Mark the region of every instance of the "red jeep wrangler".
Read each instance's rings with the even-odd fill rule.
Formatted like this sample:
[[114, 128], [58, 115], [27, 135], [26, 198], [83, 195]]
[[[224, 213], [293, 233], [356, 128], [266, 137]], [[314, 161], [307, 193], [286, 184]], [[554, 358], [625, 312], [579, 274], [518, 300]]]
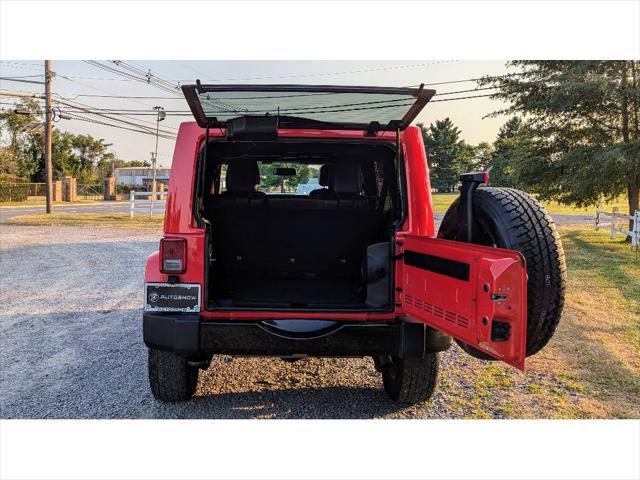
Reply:
[[149, 255], [145, 273], [144, 340], [149, 349], [148, 367], [151, 390], [157, 399], [171, 401], [189, 400], [196, 388], [199, 370], [208, 368], [213, 355], [270, 355], [293, 361], [304, 356], [372, 357], [388, 395], [395, 401], [411, 404], [428, 399], [435, 390], [439, 352], [450, 348], [452, 338], [471, 356], [486, 360], [500, 360], [524, 370], [525, 357], [536, 353], [548, 343], [561, 317], [565, 286], [565, 267], [562, 247], [552, 219], [535, 199], [516, 189], [486, 187], [486, 172], [461, 175], [460, 198], [447, 210], [436, 237], [427, 160], [420, 130], [410, 124], [436, 92], [428, 89], [294, 85], [204, 85], [199, 82], [182, 88], [196, 121], [180, 125], [172, 166], [160, 251]]

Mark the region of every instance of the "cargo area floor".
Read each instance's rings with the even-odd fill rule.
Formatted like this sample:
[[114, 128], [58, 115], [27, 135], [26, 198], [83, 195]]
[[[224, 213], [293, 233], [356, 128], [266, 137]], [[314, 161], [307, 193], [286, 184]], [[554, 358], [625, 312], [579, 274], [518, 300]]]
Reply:
[[222, 282], [223, 288], [215, 297], [216, 304], [221, 307], [236, 307], [259, 308], [265, 307], [278, 308], [327, 308], [331, 307], [346, 308], [365, 307], [363, 299], [359, 294], [360, 284], [355, 282], [322, 280], [310, 280], [293, 279], [289, 280], [244, 280], [240, 282]]

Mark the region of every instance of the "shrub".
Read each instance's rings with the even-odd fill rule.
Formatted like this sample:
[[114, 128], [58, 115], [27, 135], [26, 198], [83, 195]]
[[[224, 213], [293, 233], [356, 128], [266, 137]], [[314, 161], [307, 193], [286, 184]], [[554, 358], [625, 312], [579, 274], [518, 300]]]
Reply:
[[29, 193], [29, 184], [24, 183], [22, 184], [0, 183], [0, 202], [6, 202], [10, 201], [15, 202], [23, 202], [27, 200]]

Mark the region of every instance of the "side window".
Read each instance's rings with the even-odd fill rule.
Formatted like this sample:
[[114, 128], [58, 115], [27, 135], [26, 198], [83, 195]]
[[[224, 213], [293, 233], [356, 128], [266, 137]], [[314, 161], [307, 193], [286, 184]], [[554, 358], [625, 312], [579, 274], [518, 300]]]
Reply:
[[386, 211], [393, 209], [393, 197], [392, 193], [393, 185], [391, 179], [387, 178], [384, 164], [380, 161], [374, 161], [374, 168], [376, 179], [376, 189], [378, 198], [383, 197], [384, 205], [383, 209]]
[[220, 183], [219, 181], [220, 189], [220, 193], [227, 191], [226, 186], [226, 182], [227, 164], [223, 164], [221, 167], [220, 172]]
[[384, 171], [381, 162], [375, 160], [374, 165], [375, 180], [376, 188], [376, 196], [380, 196], [383, 187], [384, 179]]

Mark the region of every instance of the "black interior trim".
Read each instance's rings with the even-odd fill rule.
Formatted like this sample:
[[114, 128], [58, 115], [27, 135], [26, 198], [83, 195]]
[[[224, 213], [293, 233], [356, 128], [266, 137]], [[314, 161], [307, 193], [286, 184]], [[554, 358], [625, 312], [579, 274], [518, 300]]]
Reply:
[[470, 264], [432, 255], [411, 251], [404, 251], [404, 263], [407, 265], [465, 281], [469, 281], [470, 275]]
[[[304, 263], [305, 259], [299, 258], [302, 270], [292, 273], [290, 277], [275, 277], [262, 274], [254, 278], [256, 271], [252, 268], [247, 271], [249, 278], [241, 284], [240, 295], [236, 301], [216, 301], [216, 299], [232, 298], [218, 295], [206, 286], [212, 281], [211, 276], [213, 272], [207, 267], [211, 266], [216, 270], [233, 260], [239, 266], [248, 261], [254, 261], [247, 257], [240, 258], [236, 255], [229, 255], [230, 252], [219, 251], [219, 245], [215, 241], [216, 228], [223, 228], [217, 232], [228, 231], [216, 219], [215, 212], [210, 212], [205, 215], [208, 233], [214, 233], [213, 237], [210, 236], [207, 243], [211, 242], [215, 251], [214, 256], [214, 263], [206, 262], [205, 271], [206, 276], [205, 285], [206, 309], [220, 311], [259, 311], [263, 310], [302, 311], [309, 312], [316, 311], [331, 312], [352, 311], [387, 312], [393, 310], [393, 293], [390, 287], [389, 303], [383, 307], [367, 307], [363, 300], [349, 301], [349, 293], [350, 289], [337, 291], [330, 289], [321, 282], [323, 278], [321, 272], [317, 278], [305, 277]], [[251, 214], [250, 222], [242, 222], [246, 225], [256, 225], [270, 210], [280, 217], [275, 218], [278, 223], [272, 225], [273, 229], [282, 221], [285, 214], [287, 224], [299, 222], [296, 218], [306, 212], [321, 219], [323, 215], [322, 211], [329, 206], [334, 209], [336, 201], [322, 201], [311, 198], [302, 198], [293, 196], [291, 206], [287, 206], [290, 199], [285, 195], [273, 195], [268, 198], [254, 197], [249, 200], [247, 207], [258, 210], [263, 209], [261, 214], [255, 215]], [[394, 156], [396, 146], [392, 143], [378, 140], [369, 140], [359, 141], [336, 139], [280, 139], [276, 142], [230, 142], [223, 138], [217, 140], [212, 144], [231, 144], [238, 145], [243, 143], [258, 146], [263, 143], [284, 143], [288, 144], [303, 143], [307, 145], [330, 144], [361, 146], [365, 144], [379, 146], [390, 149], [387, 154], [391, 160]], [[253, 281], [262, 281], [274, 288], [283, 287], [288, 284], [294, 288], [292, 298], [289, 304], [281, 302], [282, 300], [270, 302], [266, 300], [278, 300], [276, 295], [271, 298], [265, 298], [263, 290], [252, 286], [250, 277], [254, 277]], [[367, 247], [363, 246], [361, 253], [357, 255], [353, 254], [341, 258], [346, 258], [347, 262], [344, 266], [349, 271], [341, 272], [338, 277], [349, 282], [356, 281], [351, 260], [358, 263], [357, 271], [359, 270], [360, 256], [365, 253]], [[337, 200], [338, 209], [348, 215], [352, 215], [349, 211], [357, 205], [364, 202], [364, 196], [357, 200], [346, 198]], [[393, 251], [395, 225], [391, 225], [384, 238], [388, 239], [391, 251]], [[312, 291], [315, 283], [318, 287], [317, 295], [311, 295], [307, 302], [298, 300], [305, 296], [305, 292], [309, 287]], [[206, 169], [216, 170], [216, 166], [219, 162], [210, 157], [207, 162], [202, 162]], [[245, 204], [247, 200], [229, 199], [225, 202], [232, 208], [236, 208], [240, 203]], [[254, 235], [241, 235], [241, 238], [246, 238], [254, 242], [265, 242], [265, 237], [260, 238]], [[335, 248], [343, 248], [329, 240], [325, 244], [329, 249], [328, 254]], [[390, 276], [390, 285], [393, 285], [394, 269], [390, 264], [389, 272]], [[295, 243], [284, 247], [285, 251], [298, 249]], [[221, 244], [229, 251], [228, 245], [237, 245], [238, 242], [227, 240], [227, 244]], [[293, 207], [299, 202], [304, 209], [299, 212]], [[236, 281], [244, 278], [244, 274], [235, 274]], [[313, 205], [322, 204], [320, 211], [316, 211]], [[215, 149], [209, 149], [210, 155], [216, 157]], [[301, 282], [297, 290], [293, 285], [297, 280]], [[402, 211], [397, 202], [393, 202], [397, 210]], [[357, 218], [367, 214], [363, 212], [356, 214]], [[398, 192], [400, 198], [404, 198], [404, 192]], [[270, 253], [281, 253], [277, 248]], [[322, 299], [322, 303], [318, 303], [318, 294]], [[219, 208], [218, 212], [227, 210], [227, 208]], [[272, 272], [263, 267], [262, 272]], [[237, 291], [233, 284], [229, 284], [232, 289]], [[232, 221], [237, 221], [239, 217], [235, 216]], [[208, 174], [203, 172], [205, 177], [211, 178]], [[358, 287], [354, 282], [354, 292]], [[295, 144], [291, 150], [295, 152]], [[308, 212], [308, 208], [312, 208], [312, 212]], [[245, 213], [241, 209], [240, 216]], [[313, 236], [319, 236], [315, 231]], [[262, 232], [269, 232], [263, 228]], [[295, 290], [301, 292], [296, 295]], [[331, 270], [329, 278], [333, 275]], [[263, 207], [257, 205], [263, 203]], [[298, 252], [301, 256], [304, 252]], [[225, 282], [223, 278], [218, 279]], [[203, 192], [207, 191], [206, 186]], [[390, 167], [392, 172], [394, 167]], [[331, 301], [332, 297], [336, 301]], [[351, 207], [352, 202], [355, 206]]]

